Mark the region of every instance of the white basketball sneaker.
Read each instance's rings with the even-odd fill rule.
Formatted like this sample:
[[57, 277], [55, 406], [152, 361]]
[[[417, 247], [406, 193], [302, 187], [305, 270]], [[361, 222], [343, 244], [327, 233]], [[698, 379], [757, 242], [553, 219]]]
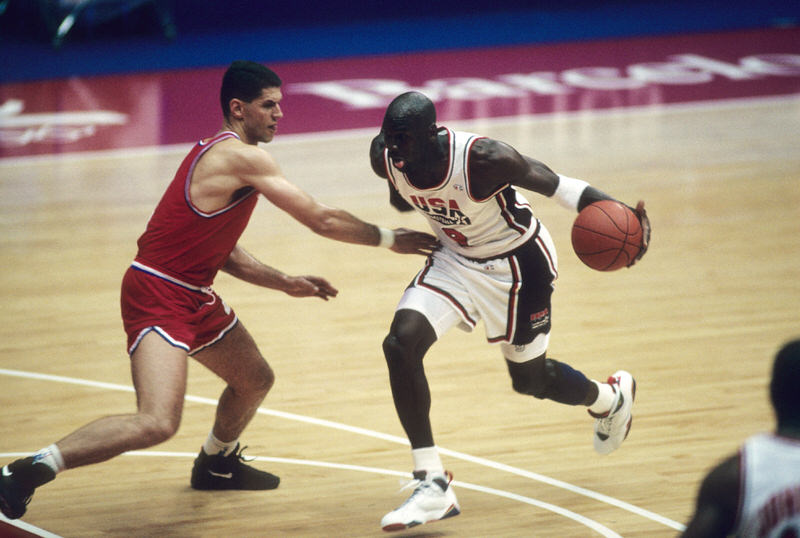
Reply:
[[448, 470], [441, 473], [428, 473], [424, 471], [415, 471], [413, 480], [401, 489], [415, 488], [411, 496], [398, 508], [382, 517], [381, 526], [384, 531], [397, 531], [425, 523], [455, 516], [461, 512], [455, 493], [450, 485], [453, 476]]
[[590, 411], [589, 414], [596, 418], [594, 426], [594, 449], [601, 454], [609, 454], [618, 448], [627, 437], [632, 423], [632, 406], [635, 398], [636, 384], [630, 373], [620, 370], [608, 378], [607, 382], [614, 390], [617, 396], [616, 400], [612, 406], [610, 411], [602, 415], [598, 415]]

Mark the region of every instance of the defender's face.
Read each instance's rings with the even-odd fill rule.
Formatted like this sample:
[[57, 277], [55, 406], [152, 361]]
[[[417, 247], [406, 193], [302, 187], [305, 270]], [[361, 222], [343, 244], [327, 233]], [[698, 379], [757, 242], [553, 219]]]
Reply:
[[270, 142], [274, 137], [277, 131], [277, 124], [279, 119], [283, 117], [283, 113], [280, 104], [283, 97], [280, 88], [274, 87], [263, 89], [259, 97], [248, 103], [244, 103], [243, 112], [244, 125], [245, 131], [249, 139], [256, 142]]

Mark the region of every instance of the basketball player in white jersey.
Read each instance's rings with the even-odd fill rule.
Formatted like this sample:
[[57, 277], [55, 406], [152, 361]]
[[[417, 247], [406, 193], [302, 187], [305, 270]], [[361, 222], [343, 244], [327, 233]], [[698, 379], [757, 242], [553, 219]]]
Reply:
[[696, 509], [683, 535], [684, 538], [711, 538], [732, 535], [741, 537], [794, 538], [800, 536], [800, 339], [785, 344], [778, 352], [773, 364], [770, 395], [777, 421], [776, 433], [759, 433], [745, 441], [738, 453], [727, 458], [709, 472], [703, 481], [698, 495]]
[[[506, 143], [437, 126], [434, 104], [420, 92], [408, 92], [395, 98], [386, 111], [380, 134], [373, 140], [370, 155], [374, 172], [389, 181], [391, 205], [402, 211], [415, 209], [426, 217], [442, 245], [428, 259], [399, 302], [390, 330], [383, 344], [396, 411], [411, 443], [416, 491], [402, 506], [383, 517], [381, 527], [389, 532], [456, 515], [461, 511], [450, 483], [453, 475], [445, 471], [434, 442], [429, 416], [431, 398], [422, 359], [432, 344], [454, 325], [470, 331], [482, 319], [488, 342], [498, 343], [507, 365], [515, 392], [565, 404], [586, 406], [595, 420], [594, 447], [599, 453], [607, 454], [619, 447], [631, 427], [635, 382], [630, 373], [620, 370], [600, 384], [564, 363], [549, 358], [546, 354], [551, 324], [551, 295], [557, 274], [557, 256], [547, 228], [533, 215], [531, 207], [516, 186], [553, 199], [575, 212], [593, 202], [611, 198], [583, 181], [556, 174], [541, 162], [522, 155]], [[646, 251], [650, 225], [641, 201], [636, 211], [645, 232], [645, 245], [637, 259]]]

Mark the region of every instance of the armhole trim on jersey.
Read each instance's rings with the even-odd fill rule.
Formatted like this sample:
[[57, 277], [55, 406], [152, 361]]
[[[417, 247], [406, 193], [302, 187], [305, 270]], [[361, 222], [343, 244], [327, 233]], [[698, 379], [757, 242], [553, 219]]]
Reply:
[[[500, 208], [500, 212], [508, 227], [516, 231], [524, 236], [529, 230], [530, 226], [518, 221], [513, 210], [508, 207], [511, 202], [519, 209], [527, 209], [531, 214], [531, 225], [533, 222], [533, 215], [529, 204], [518, 204], [516, 200], [516, 191], [509, 186], [494, 195], [494, 199]], [[508, 197], [514, 197], [513, 201], [508, 199]]]
[[197, 144], [202, 148], [194, 158], [187, 172], [184, 184], [184, 199], [191, 210], [197, 215], [204, 218], [212, 218], [228, 211], [241, 203], [257, 192], [254, 188], [249, 192], [225, 206], [212, 212], [206, 212], [201, 210], [196, 206], [192, 202], [189, 191], [194, 170], [200, 158], [217, 143], [228, 138], [232, 138], [241, 139], [234, 131], [224, 131], [206, 142], [201, 141]]

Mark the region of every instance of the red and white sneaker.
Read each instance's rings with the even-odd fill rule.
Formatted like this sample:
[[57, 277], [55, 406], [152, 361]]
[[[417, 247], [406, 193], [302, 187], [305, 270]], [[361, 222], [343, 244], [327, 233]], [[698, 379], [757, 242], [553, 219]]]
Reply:
[[595, 418], [593, 443], [596, 452], [606, 455], [612, 452], [618, 448], [626, 438], [630, 430], [632, 422], [632, 406], [635, 398], [636, 386], [634, 378], [626, 371], [620, 370], [608, 378], [607, 382], [616, 393], [617, 397], [609, 412], [599, 415], [589, 411], [589, 414]]
[[415, 488], [411, 496], [398, 508], [388, 513], [382, 518], [381, 526], [384, 531], [397, 531], [425, 523], [455, 516], [461, 512], [455, 493], [450, 485], [453, 476], [448, 470], [441, 473], [428, 473], [424, 471], [415, 471], [413, 475], [415, 479], [401, 489]]

